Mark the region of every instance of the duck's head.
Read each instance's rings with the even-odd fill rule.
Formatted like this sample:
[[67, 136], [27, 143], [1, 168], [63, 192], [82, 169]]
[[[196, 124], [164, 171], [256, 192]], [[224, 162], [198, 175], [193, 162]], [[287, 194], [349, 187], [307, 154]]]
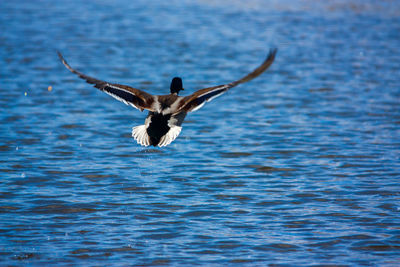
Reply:
[[178, 91], [184, 90], [182, 83], [182, 79], [178, 77], [174, 77], [171, 82], [170, 86], [170, 90], [171, 94], [175, 94], [174, 93], [178, 94], [180, 92]]

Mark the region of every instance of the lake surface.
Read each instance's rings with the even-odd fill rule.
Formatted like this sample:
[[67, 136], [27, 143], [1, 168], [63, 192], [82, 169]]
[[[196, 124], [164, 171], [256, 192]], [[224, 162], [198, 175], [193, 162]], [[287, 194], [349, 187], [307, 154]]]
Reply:
[[[0, 173], [0, 265], [36, 266], [51, 265], [111, 266], [144, 265], [263, 266], [267, 265], [300, 266], [325, 265], [361, 266], [400, 266], [400, 3], [396, 1], [248, 1], [182, 1], [15, 1], [0, 2]], [[275, 62], [268, 71], [253, 81], [239, 86], [187, 116], [180, 136], [166, 148], [145, 148], [138, 145], [131, 136], [131, 127], [143, 124], [146, 114], [129, 107], [94, 88], [65, 69], [57, 58], [56, 51], [61, 51], [72, 66], [85, 73], [103, 80], [134, 86], [154, 94], [167, 94], [171, 77], [182, 76], [186, 95], [200, 88], [226, 83], [239, 78], [260, 64], [273, 46], [279, 49]]]

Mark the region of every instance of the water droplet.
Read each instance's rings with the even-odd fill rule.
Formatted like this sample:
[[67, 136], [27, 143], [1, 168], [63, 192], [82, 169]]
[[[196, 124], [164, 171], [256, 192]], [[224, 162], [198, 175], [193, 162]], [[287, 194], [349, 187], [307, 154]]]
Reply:
[[24, 95], [27, 96], [27, 92], [25, 92]]
[[25, 173], [22, 173], [21, 176], [21, 178], [25, 178], [26, 177]]

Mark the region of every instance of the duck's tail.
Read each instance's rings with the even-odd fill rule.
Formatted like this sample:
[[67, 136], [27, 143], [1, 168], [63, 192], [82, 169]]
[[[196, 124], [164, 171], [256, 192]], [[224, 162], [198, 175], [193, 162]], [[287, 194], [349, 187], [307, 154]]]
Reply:
[[162, 147], [168, 145], [177, 138], [181, 131], [182, 127], [178, 126], [174, 126], [170, 128], [168, 132], [163, 136], [160, 138], [153, 138], [148, 135], [146, 125], [141, 125], [132, 128], [132, 136], [137, 142], [139, 144], [146, 147], [151, 145], [156, 146]]

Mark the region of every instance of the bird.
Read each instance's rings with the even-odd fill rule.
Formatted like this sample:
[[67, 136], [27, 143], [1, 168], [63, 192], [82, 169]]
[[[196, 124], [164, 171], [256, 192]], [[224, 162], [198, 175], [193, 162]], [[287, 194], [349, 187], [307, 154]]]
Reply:
[[60, 60], [67, 69], [95, 87], [118, 100], [141, 111], [149, 110], [144, 125], [136, 126], [132, 128], [132, 136], [139, 145], [146, 146], [163, 147], [168, 145], [178, 137], [182, 129], [182, 124], [187, 113], [195, 111], [199, 109], [206, 103], [223, 94], [231, 88], [254, 79], [270, 67], [274, 60], [277, 52], [276, 48], [270, 50], [266, 58], [261, 65], [256, 68], [250, 73], [235, 81], [228, 83], [198, 90], [192, 94], [187, 96], [178, 96], [179, 92], [184, 90], [181, 77], [174, 77], [170, 84], [170, 94], [164, 95], [153, 95], [138, 89], [125, 85], [118, 84], [100, 80], [84, 74], [70, 66], [59, 51], [57, 51]]

